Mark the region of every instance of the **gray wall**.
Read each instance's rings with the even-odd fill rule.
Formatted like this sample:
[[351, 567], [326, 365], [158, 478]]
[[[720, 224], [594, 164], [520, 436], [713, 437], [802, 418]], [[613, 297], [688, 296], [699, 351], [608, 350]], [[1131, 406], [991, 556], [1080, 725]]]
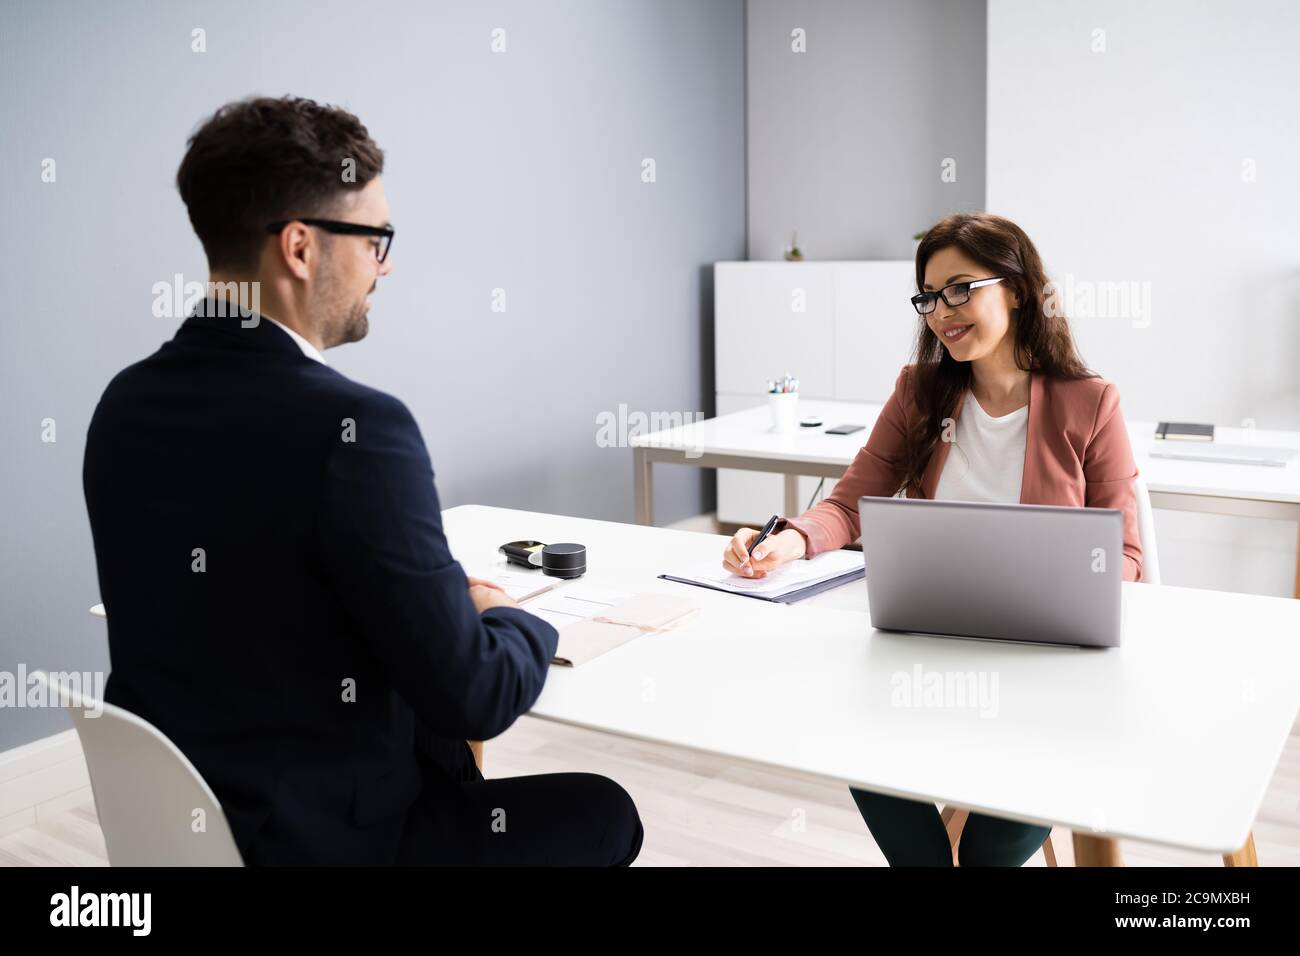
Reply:
[[[912, 257], [911, 236], [950, 212], [983, 209], [985, 191], [985, 125], [986, 3], [978, 0], [749, 0], [747, 7], [748, 105], [748, 258], [778, 260], [796, 227], [805, 256], [812, 259], [896, 259]], [[956, 160], [956, 182], [941, 182], [941, 163], [946, 157]], [[793, 53], [791, 32], [798, 27], [806, 32], [806, 53]]]
[[[711, 296], [706, 265], [744, 254], [744, 13], [740, 0], [357, 4], [337, 1], [189, 3], [156, 2], [8, 4], [0, 37], [0, 178], [5, 228], [0, 233], [5, 309], [0, 328], [0, 483], [5, 536], [0, 562], [0, 668], [106, 669], [105, 628], [86, 613], [99, 598], [80, 482], [85, 429], [97, 398], [113, 374], [172, 336], [177, 321], [151, 317], [152, 285], [178, 273], [202, 282], [207, 269], [172, 182], [189, 131], [219, 104], [251, 93], [304, 95], [355, 110], [387, 153], [386, 187], [397, 227], [393, 271], [375, 294], [368, 340], [328, 353], [343, 373], [396, 394], [410, 405], [430, 446], [444, 506], [473, 502], [618, 520], [633, 519], [631, 451], [596, 447], [596, 416], [603, 411], [712, 412]], [[658, 485], [661, 522], [709, 509], [711, 482], [695, 469], [663, 469]], [[61, 712], [0, 710], [0, 750], [68, 727]], [[506, 53], [490, 52], [490, 30], [506, 28]], [[191, 29], [206, 29], [207, 53], [191, 52]], [[657, 183], [640, 181], [644, 157], [656, 159]], [[41, 420], [56, 419], [57, 442], [41, 442]], [[492, 289], [506, 289], [506, 313], [490, 311]], [[41, 161], [56, 159], [56, 183], [41, 182]]]

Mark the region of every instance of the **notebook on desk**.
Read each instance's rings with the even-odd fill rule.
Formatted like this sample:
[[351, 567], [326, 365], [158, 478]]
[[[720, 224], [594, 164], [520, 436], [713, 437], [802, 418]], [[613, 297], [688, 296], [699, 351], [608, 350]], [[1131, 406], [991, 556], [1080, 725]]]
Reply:
[[1214, 441], [1214, 424], [1168, 422], [1163, 420], [1157, 424], [1154, 437], [1159, 440]]
[[863, 554], [855, 551], [836, 550], [824, 553], [811, 559], [791, 561], [760, 579], [742, 577], [725, 570], [720, 560], [674, 573], [660, 574], [662, 579], [780, 603], [792, 603], [855, 580], [861, 580], [865, 575]]

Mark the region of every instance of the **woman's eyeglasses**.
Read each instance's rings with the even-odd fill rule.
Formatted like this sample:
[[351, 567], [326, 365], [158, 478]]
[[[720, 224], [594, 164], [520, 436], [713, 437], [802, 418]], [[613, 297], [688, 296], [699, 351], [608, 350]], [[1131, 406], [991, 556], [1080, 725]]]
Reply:
[[345, 235], [357, 235], [374, 237], [378, 240], [374, 245], [377, 261], [381, 263], [385, 261], [396, 231], [390, 226], [377, 227], [326, 219], [308, 218], [297, 218], [268, 224], [266, 228], [269, 233], [278, 233], [291, 222], [300, 222], [306, 225], [317, 227], [331, 233]]
[[973, 289], [1002, 282], [1005, 277], [991, 277], [984, 279], [951, 284], [936, 292], [926, 292], [913, 296], [910, 300], [919, 315], [927, 315], [933, 312], [940, 296], [949, 307], [956, 307], [966, 303], [970, 298]]

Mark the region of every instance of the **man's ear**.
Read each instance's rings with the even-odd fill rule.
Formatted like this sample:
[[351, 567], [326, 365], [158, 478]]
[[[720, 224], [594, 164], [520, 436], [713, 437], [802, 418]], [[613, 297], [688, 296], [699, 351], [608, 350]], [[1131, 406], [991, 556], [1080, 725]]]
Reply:
[[294, 277], [305, 280], [310, 278], [319, 249], [309, 227], [299, 223], [289, 223], [275, 238], [275, 252], [286, 268]]

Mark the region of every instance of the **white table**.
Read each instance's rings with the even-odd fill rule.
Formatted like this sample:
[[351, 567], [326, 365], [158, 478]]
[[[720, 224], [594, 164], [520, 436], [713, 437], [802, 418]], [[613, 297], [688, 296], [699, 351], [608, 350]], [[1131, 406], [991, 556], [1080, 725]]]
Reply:
[[[771, 433], [769, 409], [763, 406], [657, 432], [633, 436], [636, 521], [653, 525], [653, 464], [667, 463], [779, 473], [786, 476], [784, 514], [793, 516], [802, 510], [798, 497], [798, 475], [839, 479], [866, 441], [883, 406], [830, 401], [800, 400], [800, 416], [819, 415], [826, 424], [822, 428], [802, 429], [790, 434]], [[1285, 468], [1151, 458], [1149, 452], [1156, 443], [1153, 422], [1127, 422], [1137, 466], [1146, 480], [1154, 508], [1300, 522], [1300, 458]], [[1216, 427], [1216, 440], [1230, 445], [1251, 442], [1262, 446], [1300, 448], [1300, 432], [1259, 429], [1248, 435], [1244, 429]], [[842, 421], [866, 425], [866, 429], [847, 436], [825, 435], [825, 428]], [[1295, 596], [1300, 597], [1300, 569], [1298, 565]]]
[[[657, 574], [720, 557], [726, 537], [478, 506], [462, 506], [444, 511], [445, 528], [456, 558], [473, 569], [499, 558], [495, 548], [508, 540], [578, 541], [589, 548], [588, 582], [622, 590], [688, 594], [703, 610], [695, 620], [675, 631], [642, 637], [575, 669], [553, 667], [532, 715], [596, 730], [833, 778], [876, 791], [939, 802], [1018, 820], [1223, 854], [1242, 848], [1300, 706], [1300, 603], [1289, 599], [1127, 583], [1124, 645], [1110, 650], [1046, 647], [875, 632], [870, 625], [865, 587], [857, 582], [789, 607], [658, 580]], [[971, 707], [894, 707], [892, 693], [919, 674], [997, 676], [996, 713], [986, 716]]]

